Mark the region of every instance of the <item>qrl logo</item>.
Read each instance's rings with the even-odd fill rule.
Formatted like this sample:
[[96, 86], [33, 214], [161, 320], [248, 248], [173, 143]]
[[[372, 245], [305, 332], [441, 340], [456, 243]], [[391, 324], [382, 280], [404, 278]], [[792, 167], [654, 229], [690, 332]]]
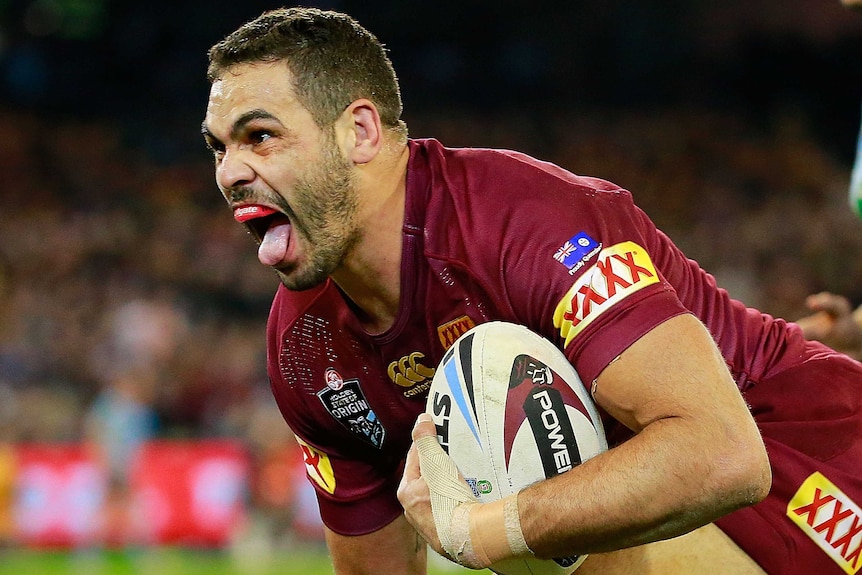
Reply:
[[575, 282], [556, 307], [553, 320], [567, 346], [573, 338], [604, 312], [615, 304], [636, 292], [652, 284], [659, 282], [659, 277], [651, 260], [645, 249], [633, 242], [624, 242], [602, 250], [595, 264], [584, 272]]
[[524, 404], [524, 409], [536, 442], [546, 477], [556, 476], [569, 470], [582, 462], [573, 428], [566, 412], [566, 407], [558, 390], [551, 388], [539, 388], [529, 395]]

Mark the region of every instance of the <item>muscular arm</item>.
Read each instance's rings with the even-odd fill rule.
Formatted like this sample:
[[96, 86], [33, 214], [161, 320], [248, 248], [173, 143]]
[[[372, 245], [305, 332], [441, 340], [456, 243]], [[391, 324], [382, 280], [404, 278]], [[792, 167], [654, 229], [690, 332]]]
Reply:
[[[759, 432], [714, 343], [704, 326], [692, 315], [681, 315], [662, 323], [631, 346], [599, 375], [595, 396], [598, 404], [637, 433], [632, 439], [559, 476], [528, 487], [516, 495], [520, 527], [527, 545], [539, 558], [617, 550], [690, 532], [728, 513], [763, 499], [771, 485], [770, 467]], [[442, 549], [431, 510], [429, 490], [420, 471], [416, 441], [435, 434], [434, 424], [428, 418], [418, 421], [398, 495], [408, 518], [439, 553]], [[469, 512], [470, 534], [491, 533], [502, 519], [494, 504], [473, 504]]]
[[360, 536], [342, 536], [326, 528], [325, 532], [326, 540], [336, 575], [377, 575], [382, 574], [426, 575], [427, 544], [407, 522], [404, 517], [400, 516], [387, 526], [375, 532]]
[[640, 339], [604, 370], [598, 379], [595, 399], [608, 413], [638, 433], [630, 440], [571, 471], [523, 490], [518, 499], [522, 526], [527, 543], [538, 556], [607, 551], [680, 535], [714, 520], [730, 512], [761, 500], [768, 492], [771, 480], [768, 460], [756, 426], [707, 330], [690, 314], [669, 319]]

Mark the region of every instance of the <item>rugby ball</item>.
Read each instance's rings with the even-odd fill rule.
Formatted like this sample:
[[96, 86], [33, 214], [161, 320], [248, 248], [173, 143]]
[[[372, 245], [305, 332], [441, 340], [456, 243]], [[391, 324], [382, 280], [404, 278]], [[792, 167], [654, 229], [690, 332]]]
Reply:
[[[599, 412], [570, 362], [556, 346], [523, 326], [505, 322], [489, 322], [475, 327], [462, 335], [445, 354], [433, 378], [426, 407], [437, 428], [438, 441], [454, 462], [479, 501], [488, 502], [508, 496], [535, 482], [564, 473], [608, 448]], [[502, 575], [566, 575], [578, 568], [587, 556], [575, 556], [548, 560], [531, 558], [500, 561], [491, 566], [491, 570]]]

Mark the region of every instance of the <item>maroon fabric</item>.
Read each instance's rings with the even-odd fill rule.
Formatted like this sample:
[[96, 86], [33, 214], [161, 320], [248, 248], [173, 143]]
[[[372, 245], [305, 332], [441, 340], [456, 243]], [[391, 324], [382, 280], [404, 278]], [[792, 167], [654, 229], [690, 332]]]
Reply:
[[[818, 538], [838, 554], [855, 573], [862, 565], [862, 516], [851, 508], [862, 503], [862, 379], [858, 363], [846, 357], [809, 344], [809, 359], [771, 377], [748, 390], [745, 394], [763, 435], [773, 469], [773, 487], [767, 499], [757, 505], [738, 511], [720, 520], [716, 523], [768, 572], [785, 575], [838, 574], [847, 572], [814, 542]], [[819, 473], [840, 489], [846, 497], [833, 499], [824, 492], [818, 500], [809, 496], [789, 510], [810, 524], [816, 534], [809, 535], [788, 517], [788, 504], [803, 484], [814, 473]]]
[[[524, 324], [562, 347], [587, 386], [612, 359], [655, 326], [677, 314], [691, 312], [707, 325], [766, 437], [777, 480], [768, 501], [725, 518], [718, 524], [772, 573], [790, 573], [787, 562], [828, 567], [837, 565], [794, 524], [783, 525], [788, 498], [811, 473], [818, 469], [858, 501], [860, 423], [858, 386], [862, 378], [860, 364], [804, 341], [797, 326], [755, 311], [732, 299], [694, 261], [687, 259], [632, 201], [631, 194], [606, 181], [575, 176], [555, 166], [509, 151], [447, 149], [434, 140], [413, 141], [410, 146], [403, 242], [402, 300], [395, 326], [378, 337], [364, 332], [333, 282], [301, 293], [278, 289], [268, 324], [268, 363], [273, 392], [287, 423], [301, 439], [328, 457], [336, 487], [314, 481], [324, 522], [337, 533], [355, 535], [375, 531], [402, 513], [395, 494], [414, 419], [423, 409], [431, 372], [455, 337], [472, 325], [496, 319]], [[584, 328], [568, 341], [561, 316]], [[344, 389], [326, 391], [333, 372]], [[609, 437], [617, 437], [615, 422], [608, 421]]]

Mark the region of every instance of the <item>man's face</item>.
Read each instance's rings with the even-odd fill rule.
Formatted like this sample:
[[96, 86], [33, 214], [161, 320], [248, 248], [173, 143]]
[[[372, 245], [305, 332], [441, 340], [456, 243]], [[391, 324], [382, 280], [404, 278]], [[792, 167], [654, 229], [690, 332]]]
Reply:
[[276, 270], [285, 286], [294, 290], [308, 289], [323, 282], [345, 259], [359, 238], [356, 216], [358, 195], [352, 177], [354, 166], [344, 158], [331, 130], [320, 130], [311, 115], [295, 98], [289, 72], [283, 62], [236, 65], [212, 84], [203, 129], [205, 140], [214, 153], [217, 184], [234, 212], [235, 218], [245, 224], [260, 243], [259, 259]]

